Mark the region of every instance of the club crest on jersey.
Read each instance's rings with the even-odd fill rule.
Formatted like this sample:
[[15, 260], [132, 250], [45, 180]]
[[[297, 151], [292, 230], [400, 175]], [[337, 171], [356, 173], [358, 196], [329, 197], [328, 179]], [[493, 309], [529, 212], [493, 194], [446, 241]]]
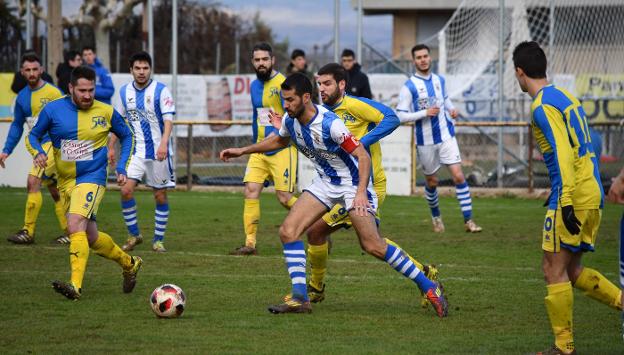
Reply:
[[355, 118], [351, 115], [348, 113], [344, 113], [341, 118], [342, 118], [344, 123], [351, 122], [351, 123], [355, 122]]
[[93, 125], [91, 128], [92, 129], [98, 127], [96, 126], [101, 126], [102, 128], [106, 128], [107, 124], [105, 117], [101, 116], [94, 116], [96, 117], [92, 117], [92, 121]]
[[152, 99], [152, 97], [148, 95], [147, 97], [146, 95], [146, 101], [147, 105], [151, 105]]
[[279, 91], [277, 87], [272, 87], [271, 86], [270, 91], [269, 97], [272, 97], [276, 95], [279, 96]]
[[49, 98], [40, 98], [40, 102], [42, 108], [43, 107], [52, 100], [49, 99]]

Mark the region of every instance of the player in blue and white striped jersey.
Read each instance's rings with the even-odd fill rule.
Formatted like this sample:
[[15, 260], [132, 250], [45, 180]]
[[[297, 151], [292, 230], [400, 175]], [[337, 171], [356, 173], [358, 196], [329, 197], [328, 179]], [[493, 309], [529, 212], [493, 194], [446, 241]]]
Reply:
[[388, 244], [379, 234], [376, 223], [377, 198], [370, 179], [371, 159], [364, 147], [352, 135], [338, 116], [327, 109], [312, 102], [312, 84], [306, 76], [300, 73], [293, 73], [281, 85], [284, 109], [288, 112], [283, 119], [279, 134], [271, 136], [263, 141], [243, 148], [230, 148], [219, 153], [223, 161], [246, 154], [269, 151], [285, 147], [292, 141], [300, 152], [314, 163], [318, 175], [291, 208], [280, 228], [280, 238], [283, 244], [285, 259], [292, 286], [292, 296], [282, 304], [268, 307], [271, 313], [311, 313], [311, 308], [306, 288], [306, 256], [301, 235], [338, 202], [349, 211], [349, 216], [363, 248], [368, 253], [386, 262], [399, 272], [414, 282], [425, 293], [440, 317], [447, 316], [448, 306], [439, 284], [428, 279], [413, 263], [408, 254], [399, 247]]
[[[165, 252], [164, 243], [165, 232], [169, 216], [169, 208], [166, 190], [175, 187], [175, 178], [171, 154], [172, 150], [170, 138], [173, 126], [173, 120], [175, 113], [175, 107], [172, 95], [164, 83], [151, 79], [151, 71], [152, 61], [150, 55], [145, 52], [138, 52], [130, 58], [130, 68], [134, 81], [121, 87], [120, 92], [120, 102], [117, 109], [128, 121], [133, 130], [136, 143], [127, 173], [130, 181], [121, 188], [121, 202], [123, 216], [130, 236], [122, 249], [128, 252], [143, 241], [138, 227], [136, 202], [133, 196], [136, 185], [146, 176], [146, 185], [152, 187], [156, 201], [154, 237], [152, 243], [152, 249], [157, 252]], [[115, 139], [112, 135], [109, 144], [109, 159], [114, 159], [114, 145]]]
[[439, 208], [437, 188], [438, 182], [436, 174], [442, 164], [447, 165], [456, 186], [456, 194], [464, 218], [465, 230], [474, 233], [482, 230], [472, 219], [472, 202], [469, 187], [462, 172], [460, 152], [455, 135], [453, 120], [458, 116], [458, 112], [449, 99], [444, 78], [431, 72], [431, 60], [429, 48], [422, 43], [413, 47], [411, 52], [416, 70], [415, 74], [411, 76], [400, 90], [397, 114], [401, 122], [415, 122], [415, 134], [417, 149], [417, 158], [423, 170], [426, 180], [425, 193], [432, 215], [433, 230], [440, 233], [445, 231]]

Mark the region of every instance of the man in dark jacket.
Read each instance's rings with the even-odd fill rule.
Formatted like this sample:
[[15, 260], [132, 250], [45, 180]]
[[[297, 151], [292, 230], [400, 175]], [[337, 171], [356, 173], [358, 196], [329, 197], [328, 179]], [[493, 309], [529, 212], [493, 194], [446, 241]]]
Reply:
[[[11, 86], [11, 90], [16, 94], [20, 92], [24, 88], [28, 85], [28, 82], [24, 76], [22, 75], [19, 69], [15, 74]], [[40, 78], [47, 82], [53, 84], [54, 82], [52, 77], [48, 73], [44, 71]], [[24, 55], [31, 53], [36, 54], [36, 52], [32, 50], [25, 50]]]
[[66, 95], [68, 92], [68, 85], [70, 81], [71, 71], [76, 67], [82, 65], [82, 59], [81, 54], [75, 50], [71, 50], [65, 53], [64, 62], [59, 64], [56, 70], [57, 81], [59, 89], [61, 89]]
[[114, 93], [114, 86], [109, 72], [98, 59], [94, 47], [84, 47], [82, 50], [83, 61], [96, 72], [96, 76], [95, 99], [111, 105], [111, 98]]
[[350, 95], [372, 99], [372, 95], [369, 82], [367, 75], [362, 72], [360, 64], [356, 61], [355, 54], [352, 49], [344, 49], [341, 55], [341, 59], [342, 65], [348, 74], [348, 79], [346, 85], [346, 93]]
[[305, 75], [312, 82], [313, 88], [313, 92], [312, 99], [315, 104], [320, 104], [318, 88], [316, 80], [314, 73], [308, 70], [307, 60], [306, 60], [304, 51], [300, 49], [294, 49], [291, 54], [291, 61], [286, 69], [286, 74], [289, 75], [295, 72], [299, 72]]

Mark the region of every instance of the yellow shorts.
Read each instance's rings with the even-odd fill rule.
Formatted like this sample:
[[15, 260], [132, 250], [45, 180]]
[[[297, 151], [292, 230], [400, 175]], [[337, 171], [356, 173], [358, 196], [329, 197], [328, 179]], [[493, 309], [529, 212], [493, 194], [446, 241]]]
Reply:
[[99, 205], [104, 195], [105, 187], [103, 186], [91, 183], [82, 183], [60, 191], [61, 199], [64, 209], [66, 213], [76, 214], [92, 220], [95, 220]]
[[33, 164], [28, 174], [41, 179], [44, 184], [48, 185], [56, 182], [56, 174], [57, 174], [54, 156], [53, 157], [52, 142], [48, 142], [41, 145], [47, 155], [47, 165], [45, 169], [39, 168]]
[[575, 215], [581, 223], [581, 232], [577, 235], [571, 235], [566, 228], [561, 217], [561, 209], [555, 210], [548, 210], [546, 214], [543, 231], [542, 250], [549, 252], [558, 252], [563, 248], [567, 249], [575, 253], [581, 251], [594, 251], [594, 246], [601, 219], [602, 210], [598, 209], [575, 211]]
[[[331, 210], [321, 217], [329, 227], [342, 226], [346, 228], [350, 227], [352, 224], [350, 219], [348, 215], [348, 211], [340, 204], [336, 204]], [[375, 183], [373, 187], [377, 195], [378, 199], [378, 207], [376, 217], [378, 224], [380, 220], [380, 209], [385, 199], [386, 195], [386, 180], [378, 183]]]
[[296, 180], [297, 158], [297, 151], [292, 145], [272, 155], [268, 156], [264, 154], [258, 153], [251, 154], [247, 166], [244, 178], [245, 183], [249, 182], [262, 184], [268, 180], [274, 181], [275, 190], [290, 192], [294, 192]]

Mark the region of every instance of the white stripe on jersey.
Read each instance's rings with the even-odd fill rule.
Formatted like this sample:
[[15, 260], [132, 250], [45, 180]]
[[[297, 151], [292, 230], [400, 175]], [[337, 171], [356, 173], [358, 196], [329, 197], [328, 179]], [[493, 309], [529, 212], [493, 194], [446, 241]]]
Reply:
[[[163, 114], [175, 114], [175, 107], [171, 93], [164, 84], [153, 79], [148, 86], [140, 90], [136, 89], [133, 82], [123, 85], [120, 90], [120, 106], [116, 108], [128, 121], [132, 128], [135, 135], [135, 150], [134, 155], [147, 159], [155, 159], [155, 155], [161, 140], [164, 126]], [[169, 142], [170, 150], [171, 152], [171, 145]]]
[[285, 115], [283, 120], [283, 124], [279, 134], [283, 137], [290, 137], [292, 142], [296, 144], [298, 150], [313, 162], [320, 177], [334, 185], [357, 185], [359, 178], [358, 166], [355, 158], [343, 150], [340, 146], [346, 136], [351, 135], [340, 118], [334, 113], [319, 105], [315, 105], [317, 112], [316, 116], [304, 127], [298, 120]]
[[[427, 117], [421, 120], [417, 121], [415, 131], [417, 145], [426, 145], [437, 144], [447, 140], [454, 136], [454, 126], [447, 112], [449, 108], [445, 108], [446, 90], [444, 81], [437, 74], [431, 73], [427, 79], [413, 74], [405, 85], [409, 90], [409, 96], [405, 98], [411, 101], [408, 105], [410, 113], [428, 109], [429, 107], [436, 106], [440, 107], [440, 113], [435, 117]], [[405, 107], [406, 105], [400, 103], [400, 106]]]

